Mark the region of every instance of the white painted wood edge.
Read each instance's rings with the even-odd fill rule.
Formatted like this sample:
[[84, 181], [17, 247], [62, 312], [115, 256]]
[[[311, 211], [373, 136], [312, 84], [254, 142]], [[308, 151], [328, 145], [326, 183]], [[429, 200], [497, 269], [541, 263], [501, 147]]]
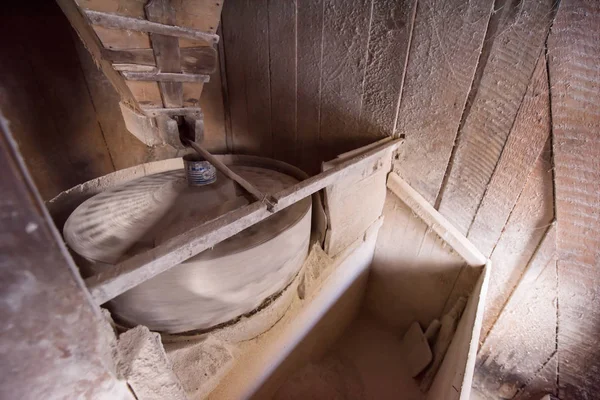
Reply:
[[[483, 321], [491, 271], [492, 267], [492, 262], [488, 259], [482, 272], [483, 280], [478, 296], [476, 316], [473, 324], [471, 340], [470, 340], [464, 376], [461, 387], [460, 400], [469, 400], [471, 392], [473, 377], [477, 356], [479, 345], [480, 335]], [[475, 291], [472, 295], [476, 295]]]
[[462, 257], [469, 266], [482, 266], [486, 264], [487, 258], [457, 229], [426, 200], [414, 189], [396, 173], [392, 172], [388, 174], [387, 187], [430, 227]]

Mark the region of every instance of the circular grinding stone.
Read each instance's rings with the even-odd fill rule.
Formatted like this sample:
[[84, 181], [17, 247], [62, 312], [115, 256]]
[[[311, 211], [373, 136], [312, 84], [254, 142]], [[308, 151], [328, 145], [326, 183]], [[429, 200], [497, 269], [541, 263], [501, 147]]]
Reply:
[[[212, 327], [229, 322], [256, 309], [269, 297], [282, 291], [297, 274], [307, 254], [310, 234], [311, 202], [308, 198], [289, 207], [150, 280], [143, 283], [112, 300], [109, 306], [119, 321], [130, 326], [142, 324], [156, 331], [171, 333], [208, 330]], [[188, 187], [183, 170], [174, 170], [143, 177], [109, 189], [83, 202], [70, 216], [64, 226], [63, 235], [70, 248], [89, 262], [92, 269], [98, 272], [134, 255], [152, 248], [177, 235], [214, 218], [250, 203], [243, 190], [222, 174], [218, 174], [216, 183], [200, 187]], [[298, 182], [295, 178], [269, 169], [245, 166], [229, 166], [233, 170], [265, 193], [275, 193]]]

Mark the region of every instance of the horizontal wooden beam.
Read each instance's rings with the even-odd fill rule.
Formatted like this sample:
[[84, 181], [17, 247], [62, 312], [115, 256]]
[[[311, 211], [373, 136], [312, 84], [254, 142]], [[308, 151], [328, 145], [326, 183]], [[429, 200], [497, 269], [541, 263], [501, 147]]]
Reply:
[[182, 108], [142, 108], [142, 110], [146, 116], [153, 117], [167, 116], [169, 117], [180, 116], [180, 115], [200, 118], [204, 117], [201, 108], [193, 107], [184, 107]]
[[[216, 70], [217, 62], [217, 52], [213, 47], [203, 46], [202, 47], [180, 48], [180, 55], [181, 71], [185, 73], [202, 74], [210, 74]], [[152, 49], [138, 49], [116, 50], [103, 48], [101, 52], [102, 58], [105, 60], [120, 64], [134, 64], [150, 66], [156, 66], [156, 60]]]
[[191, 82], [195, 83], [202, 82], [207, 82], [210, 80], [210, 76], [201, 74], [175, 73], [167, 73], [151, 71], [122, 71], [121, 73], [127, 80], [134, 81], [143, 81], [166, 82]]
[[487, 258], [456, 228], [423, 197], [396, 173], [392, 172], [388, 176], [387, 186], [398, 197], [434, 231], [456, 251], [466, 262], [469, 266], [481, 266], [486, 264]]
[[370, 162], [379, 163], [382, 155], [385, 151], [398, 145], [399, 140], [394, 140], [350, 159], [327, 171], [317, 175], [279, 192], [272, 197], [278, 200], [270, 212], [265, 202], [258, 201], [228, 213], [177, 236], [150, 250], [132, 257], [99, 274], [87, 279], [86, 284], [95, 302], [100, 305], [114, 298], [132, 288], [170, 269], [186, 260], [253, 225], [262, 221], [277, 212], [311, 195], [344, 177], [363, 169], [365, 164]]
[[90, 10], [84, 10], [85, 14], [93, 25], [101, 26], [106, 28], [128, 30], [145, 32], [164, 35], [204, 41], [210, 44], [215, 44], [220, 40], [218, 35], [205, 32], [189, 28], [169, 25], [153, 22], [147, 20], [122, 16], [108, 13]]

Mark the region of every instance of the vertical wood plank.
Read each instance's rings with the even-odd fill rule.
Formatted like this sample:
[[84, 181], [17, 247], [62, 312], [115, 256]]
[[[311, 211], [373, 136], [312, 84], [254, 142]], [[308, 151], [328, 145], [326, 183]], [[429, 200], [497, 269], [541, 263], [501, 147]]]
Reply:
[[475, 71], [493, 4], [493, 0], [473, 1], [420, 0], [417, 7], [411, 45], [395, 136], [405, 135], [406, 139], [400, 151], [394, 170], [433, 205], [438, 194], [451, 153], [462, 113]]
[[369, 29], [372, 12], [372, 0], [359, 0], [352, 2], [341, 0], [324, 0], [322, 77], [321, 82], [321, 101], [320, 108], [321, 112], [320, 137], [321, 157], [325, 160], [331, 159], [341, 152], [353, 149], [368, 143], [362, 136], [358, 124], [363, 92], [366, 61], [367, 45], [369, 41]]
[[513, 126], [474, 220], [467, 236], [480, 251], [489, 256], [498, 240], [505, 224], [524, 186], [526, 181], [550, 134], [550, 111], [547, 70], [545, 55], [539, 57], [536, 69], [517, 115]]
[[555, 161], [558, 271], [559, 275], [559, 327], [558, 332], [559, 398], [593, 399], [600, 393], [598, 374], [600, 368], [600, 350], [597, 339], [600, 328], [600, 230], [600, 163], [600, 62], [600, 3], [592, 0], [566, 0], [561, 2], [548, 42], [549, 68]]
[[[115, 170], [93, 107], [82, 71], [74, 48], [70, 29], [67, 20], [53, 3], [45, 11], [45, 16], [26, 15], [4, 19], [1, 28], [2, 54], [0, 68], [4, 77], [11, 77], [3, 80], [0, 103], [7, 108], [7, 116], [13, 125], [18, 142], [29, 156], [28, 161], [43, 197], [47, 199], [70, 187]], [[26, 27], [33, 22], [47, 27], [50, 33], [41, 36]], [[18, 42], [14, 40], [16, 34], [19, 38]]]
[[546, 230], [554, 219], [551, 153], [548, 143], [545, 150], [539, 157], [515, 206], [505, 227], [501, 237], [491, 256], [491, 260], [494, 267], [491, 272], [487, 303], [483, 321], [481, 338], [485, 339], [504, 307], [509, 297], [515, 288], [529, 261], [539, 244]]
[[223, 8], [223, 26], [224, 42], [227, 64], [227, 75], [232, 125], [233, 146], [235, 152], [259, 155], [271, 157], [273, 152], [271, 121], [271, 99], [270, 92], [269, 59], [268, 0], [251, 1], [246, 0], [237, 2], [225, 2]]
[[296, 42], [296, 0], [268, 0], [269, 52], [270, 91], [271, 103], [271, 124], [273, 143], [273, 157], [292, 164], [296, 164], [296, 114], [297, 88], [296, 57], [297, 53]]
[[303, 0], [297, 0], [297, 7], [297, 150], [298, 166], [308, 173], [315, 174], [319, 172], [321, 158], [319, 148], [320, 125], [321, 79], [323, 32], [323, 24], [324, 0], [307, 1]]
[[463, 233], [467, 233], [495, 168], [524, 96], [546, 38], [551, 21], [554, 0], [534, 0], [528, 1], [512, 0], [507, 2], [499, 12], [505, 15], [490, 45], [489, 56], [484, 64], [478, 66], [483, 69], [472, 103], [467, 109], [461, 129], [458, 135], [456, 148], [446, 184], [440, 195], [439, 211], [445, 216]]
[[231, 152], [244, 153], [254, 147], [251, 139], [248, 135], [248, 113], [246, 105], [246, 78], [245, 69], [246, 59], [244, 51], [244, 34], [242, 30], [243, 18], [248, 5], [247, 1], [238, 1], [234, 8], [232, 2], [225, 2], [223, 7], [221, 27], [222, 35], [221, 39], [225, 62], [225, 75], [227, 82], [227, 94], [231, 128], [231, 136], [232, 140], [231, 147]]
[[[518, 285], [478, 353], [474, 383], [474, 389], [496, 398], [512, 398], [536, 378], [556, 354], [557, 299], [556, 232], [552, 226], [547, 233], [531, 261]], [[550, 393], [556, 394], [556, 379]]]
[[361, 133], [365, 139], [372, 141], [387, 136], [392, 136], [397, 117], [398, 107], [405, 75], [405, 67], [407, 60], [417, 2], [416, 0], [374, 0], [366, 69], [363, 98], [361, 110]]

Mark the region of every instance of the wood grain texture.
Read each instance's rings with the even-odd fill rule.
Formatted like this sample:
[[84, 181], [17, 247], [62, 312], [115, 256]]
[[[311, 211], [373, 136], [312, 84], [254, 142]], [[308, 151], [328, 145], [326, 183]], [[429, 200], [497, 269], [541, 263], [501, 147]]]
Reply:
[[228, 94], [232, 121], [233, 148], [235, 152], [267, 156], [271, 157], [273, 153], [273, 141], [271, 125], [271, 107], [269, 58], [268, 4], [266, 0], [251, 2], [225, 3], [223, 10], [223, 28], [225, 55], [227, 62], [227, 78], [229, 90]]
[[[325, 209], [327, 216], [327, 230], [324, 245], [324, 249], [330, 257], [335, 257], [358, 239], [364, 236], [366, 230], [377, 220], [381, 217], [386, 195], [386, 188], [385, 183], [391, 167], [392, 149], [382, 152], [379, 158], [368, 164], [364, 165], [362, 170], [325, 188]], [[327, 170], [344, 160], [353, 156], [346, 156], [323, 164], [323, 169]]]
[[126, 128], [119, 105], [120, 97], [101, 71], [97, 69], [91, 57], [81, 42], [77, 41], [75, 44], [85, 79], [98, 121], [100, 125], [116, 170], [122, 169], [152, 161], [175, 157], [178, 152], [170, 146], [162, 146], [148, 147], [140, 141], [132, 134]]
[[417, 5], [417, 0], [373, 0], [372, 20], [370, 25], [367, 62], [364, 83], [364, 89], [360, 115], [361, 135], [372, 140], [393, 135], [395, 125], [398, 118], [398, 108], [404, 80], [406, 64], [410, 47], [413, 24]]
[[[180, 73], [181, 69], [179, 41], [177, 37], [163, 35], [156, 33], [151, 33], [150, 37], [153, 50], [159, 72], [164, 73]], [[175, 17], [175, 10], [170, 1], [171, 0], [150, 0], [144, 7], [147, 19], [150, 21], [173, 26], [176, 22]], [[159, 81], [158, 84], [160, 91], [163, 105], [166, 107], [181, 107], [183, 104], [183, 86], [181, 82], [173, 82]]]
[[464, 265], [464, 260], [450, 249], [441, 238], [437, 235], [395, 195], [388, 189], [383, 211], [384, 221], [378, 236], [375, 254], [372, 264], [365, 302], [365, 307], [387, 325], [400, 334], [406, 330], [416, 319], [424, 328], [434, 319], [441, 317], [445, 305], [460, 271]]
[[526, 182], [527, 178], [542, 150], [550, 134], [550, 111], [547, 70], [545, 55], [541, 55], [538, 60], [537, 66], [500, 157], [467, 236], [486, 257], [490, 255], [500, 236], [503, 228]]
[[[217, 64], [217, 54], [215, 49], [211, 47], [195, 47], [193, 48], [186, 48], [180, 49], [181, 59], [181, 70], [186, 73], [205, 74], [209, 74], [215, 71]], [[155, 66], [156, 62], [152, 49], [139, 49], [119, 50], [103, 49], [102, 54], [102, 58], [110, 61], [114, 63], [122, 63]]]
[[47, 212], [10, 134], [7, 121], [0, 112], [0, 167], [3, 171], [0, 188], [3, 194], [0, 203], [0, 250], [3, 255], [0, 261], [0, 287], [3, 297], [2, 318], [5, 323], [0, 341], [3, 355], [2, 372], [0, 379], [0, 397], [10, 399], [69, 398], [100, 398], [108, 396], [117, 400], [134, 399], [124, 382], [118, 380], [113, 361], [108, 347], [111, 339], [102, 328], [100, 311], [93, 306], [77, 270]]
[[296, 131], [297, 111], [297, 73], [296, 69], [297, 63], [297, 53], [296, 42], [297, 32], [296, 21], [297, 15], [296, 10], [297, 6], [296, 0], [286, 1], [277, 0], [268, 2], [269, 52], [270, 94], [271, 102], [271, 123], [273, 146], [273, 157], [296, 165], [296, 153], [297, 135]]
[[555, 170], [557, 229], [557, 242], [560, 306], [558, 337], [559, 385], [559, 398], [593, 399], [600, 391], [598, 372], [600, 368], [600, 352], [597, 342], [600, 321], [598, 289], [600, 285], [599, 265], [600, 231], [600, 200], [598, 196], [600, 192], [600, 143], [598, 133], [600, 129], [600, 43], [600, 3], [594, 1], [564, 0], [560, 5], [548, 42], [549, 67], [553, 129], [553, 145], [555, 156]]
[[543, 47], [551, 21], [553, 0], [535, 0], [524, 2], [515, 0], [507, 2], [499, 12], [503, 14], [496, 35], [491, 40], [488, 58], [477, 67], [483, 69], [482, 75], [471, 103], [466, 109], [446, 183], [440, 195], [439, 211], [448, 217], [460, 231], [466, 234], [471, 224], [501, 154]]
[[545, 232], [554, 219], [553, 180], [551, 161], [551, 154], [548, 143], [545, 151], [540, 155], [512, 212], [501, 237], [491, 256], [494, 267], [491, 273], [490, 284], [481, 337], [485, 339], [519, 281], [528, 263], [543, 237]]
[[[73, 38], [67, 21], [58, 8], [52, 4], [45, 13], [45, 17], [29, 15], [5, 18], [1, 25], [1, 43], [0, 71], [4, 77], [0, 92], [0, 105], [4, 108], [20, 147], [27, 156], [28, 165], [43, 197], [47, 199], [70, 187], [100, 175], [114, 171], [114, 167], [92, 104], [73, 44]], [[44, 23], [52, 31], [46, 35], [40, 36], [27, 28], [28, 23]], [[14, 35], [18, 35], [19, 41], [14, 41]], [[61, 42], [61, 46], [54, 45]]]
[[298, 166], [310, 174], [317, 173], [320, 169], [320, 161], [323, 159], [320, 154], [319, 140], [321, 135], [320, 128], [321, 75], [322, 67], [323, 22], [324, 0], [317, 0], [313, 1], [297, 1], [297, 118], [297, 141], [296, 145]]
[[485, 265], [487, 258], [483, 256], [473, 244], [453, 226], [421, 196], [403, 180], [396, 174], [392, 172], [388, 178], [387, 187], [406, 204], [435, 232], [456, 252], [464, 259], [469, 266], [481, 266]]
[[372, 16], [372, 2], [368, 0], [360, 0], [350, 3], [343, 0], [324, 0], [321, 84], [321, 116], [320, 127], [321, 137], [320, 141], [321, 157], [326, 160], [342, 152], [370, 143], [362, 137], [358, 124], [362, 100], [368, 43], [369, 39], [369, 28]]
[[[548, 232], [542, 243], [526, 269], [521, 280], [509, 300], [496, 323], [479, 351], [476, 368], [474, 388], [479, 391], [495, 398], [513, 398], [538, 376], [556, 353], [556, 335], [558, 298], [556, 260], [556, 233], [553, 226]], [[556, 385], [550, 393], [556, 394]]]
[[400, 151], [394, 170], [433, 205], [439, 192], [454, 143], [461, 116], [476, 68], [493, 2], [489, 0], [474, 2], [425, 0], [418, 3], [411, 45], [395, 136], [405, 135], [406, 140]]

